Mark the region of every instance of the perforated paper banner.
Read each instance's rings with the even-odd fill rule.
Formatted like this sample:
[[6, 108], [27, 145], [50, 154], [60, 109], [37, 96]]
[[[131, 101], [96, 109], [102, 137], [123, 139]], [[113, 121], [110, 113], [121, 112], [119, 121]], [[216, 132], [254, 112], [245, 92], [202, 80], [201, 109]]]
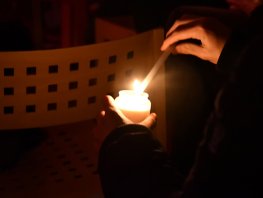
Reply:
[[[0, 52], [0, 88], [1, 92], [0, 97], [0, 129], [14, 129], [51, 126], [77, 122], [90, 119], [95, 118], [101, 109], [101, 100], [105, 94], [111, 94], [117, 96], [119, 90], [130, 88], [131, 83], [135, 78], [142, 79], [146, 76], [160, 54], [160, 46], [163, 39], [163, 33], [162, 29], [157, 29], [119, 40], [97, 44], [70, 48], [50, 50], [17, 52]], [[153, 106], [153, 110], [159, 114], [158, 126], [164, 121], [164, 109], [165, 105], [164, 94], [164, 79], [159, 74], [150, 84], [146, 90], [149, 94]]]

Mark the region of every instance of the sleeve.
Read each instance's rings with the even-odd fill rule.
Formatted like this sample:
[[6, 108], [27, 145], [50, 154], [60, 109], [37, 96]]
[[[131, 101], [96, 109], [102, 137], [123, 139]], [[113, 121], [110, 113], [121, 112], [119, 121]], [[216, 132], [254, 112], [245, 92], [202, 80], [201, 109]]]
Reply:
[[160, 197], [164, 198], [181, 186], [182, 180], [181, 175], [177, 173], [168, 158], [166, 153], [158, 141], [153, 136], [150, 130], [142, 125], [131, 124], [122, 126], [114, 130], [105, 140], [100, 150], [98, 168], [102, 187], [105, 198], [127, 198], [134, 197], [138, 198], [143, 197]]
[[262, 150], [261, 132], [263, 131], [262, 119], [263, 107], [262, 103], [263, 97], [262, 91], [263, 83], [262, 79], [263, 65], [262, 52], [260, 49], [263, 44], [263, 40], [261, 36], [260, 37], [254, 36], [251, 42], [243, 48], [239, 61], [238, 67], [229, 80], [219, 93], [216, 101], [215, 110], [208, 124], [205, 137], [199, 149], [195, 164], [192, 169], [191, 173], [188, 177], [184, 187], [182, 198], [203, 197], [201, 198], [210, 197], [216, 198], [223, 197], [262, 197], [262, 188], [260, 183], [262, 172], [262, 161], [260, 158]]

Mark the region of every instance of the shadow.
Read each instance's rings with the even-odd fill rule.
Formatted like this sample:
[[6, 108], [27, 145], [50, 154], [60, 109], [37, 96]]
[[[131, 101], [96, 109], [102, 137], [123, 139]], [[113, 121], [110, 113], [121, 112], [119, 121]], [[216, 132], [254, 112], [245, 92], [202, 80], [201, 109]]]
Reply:
[[193, 56], [187, 55], [171, 55], [166, 62], [166, 102], [167, 130], [168, 148], [174, 162], [182, 173], [187, 174], [194, 161], [196, 148], [203, 134], [203, 130], [209, 115], [213, 108], [214, 99], [219, 86], [219, 78], [216, 73], [214, 65], [209, 62], [203, 61]]

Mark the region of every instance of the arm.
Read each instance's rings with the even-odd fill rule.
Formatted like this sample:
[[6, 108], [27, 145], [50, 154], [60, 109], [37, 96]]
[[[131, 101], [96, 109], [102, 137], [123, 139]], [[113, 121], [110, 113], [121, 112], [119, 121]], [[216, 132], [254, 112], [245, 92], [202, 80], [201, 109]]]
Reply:
[[[262, 197], [262, 191], [258, 182], [262, 171], [262, 163], [260, 159], [262, 148], [261, 138], [262, 124], [261, 120], [263, 111], [262, 104], [262, 64], [263, 66], [261, 47], [263, 45], [262, 30], [258, 29], [258, 33], [250, 34], [242, 44], [238, 43], [231, 43], [239, 46], [239, 56], [236, 55], [235, 62], [229, 62], [228, 58], [221, 57], [221, 64], [234, 64], [235, 68], [232, 72], [227, 82], [218, 95], [215, 106], [215, 111], [211, 118], [206, 131], [206, 136], [201, 145], [197, 156], [195, 165], [186, 183], [183, 197], [218, 197]], [[232, 52], [225, 49], [224, 56]], [[250, 31], [253, 31], [251, 27]]]
[[[110, 131], [106, 136], [100, 148], [98, 164], [98, 169], [102, 187], [105, 197], [115, 198], [130, 197], [167, 197], [169, 193], [177, 188], [179, 188], [181, 183], [181, 177], [175, 170], [171, 164], [166, 153], [158, 140], [154, 137], [150, 128], [153, 124], [154, 119], [154, 115], [149, 116], [146, 120], [139, 124], [129, 123], [131, 122], [125, 123], [119, 119], [122, 115], [114, 105], [109, 96], [106, 101], [107, 104], [105, 108], [106, 110], [105, 115], [102, 119], [100, 126], [100, 133], [104, 127], [104, 129], [110, 129], [109, 125], [105, 128], [105, 122], [112, 124], [116, 122], [118, 125]], [[104, 117], [108, 115], [107, 119]], [[120, 120], [117, 123], [116, 120]]]
[[153, 137], [151, 131], [147, 128], [141, 125], [130, 124], [128, 125], [122, 126], [116, 129], [107, 137], [102, 146], [100, 151], [99, 166], [99, 170], [101, 182], [105, 197], [112, 197], [116, 198], [127, 197], [167, 197], [170, 192], [180, 187], [181, 180], [181, 176], [179, 176], [169, 162], [166, 154], [159, 142]]

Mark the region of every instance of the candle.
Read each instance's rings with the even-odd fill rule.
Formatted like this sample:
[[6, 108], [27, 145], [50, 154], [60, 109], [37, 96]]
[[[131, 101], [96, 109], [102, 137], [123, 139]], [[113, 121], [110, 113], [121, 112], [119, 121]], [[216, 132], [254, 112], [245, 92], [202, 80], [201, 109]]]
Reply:
[[115, 99], [115, 102], [118, 108], [122, 111], [124, 115], [132, 121], [136, 123], [137, 123], [145, 119], [150, 113], [151, 106], [151, 102], [148, 99], [148, 94], [144, 92], [145, 89], [156, 74], [165, 61], [173, 50], [173, 47], [169, 47], [168, 49], [164, 51], [158, 59], [149, 73], [141, 84], [137, 81], [134, 82], [134, 90], [122, 90], [119, 92], [119, 96]]
[[126, 117], [135, 123], [138, 123], [142, 121], [150, 114], [151, 104], [150, 100], [147, 98], [149, 97], [148, 93], [144, 92], [143, 91], [138, 81], [135, 81], [133, 90], [123, 90], [119, 91], [119, 96], [115, 99], [115, 103], [116, 105], [122, 112]]

